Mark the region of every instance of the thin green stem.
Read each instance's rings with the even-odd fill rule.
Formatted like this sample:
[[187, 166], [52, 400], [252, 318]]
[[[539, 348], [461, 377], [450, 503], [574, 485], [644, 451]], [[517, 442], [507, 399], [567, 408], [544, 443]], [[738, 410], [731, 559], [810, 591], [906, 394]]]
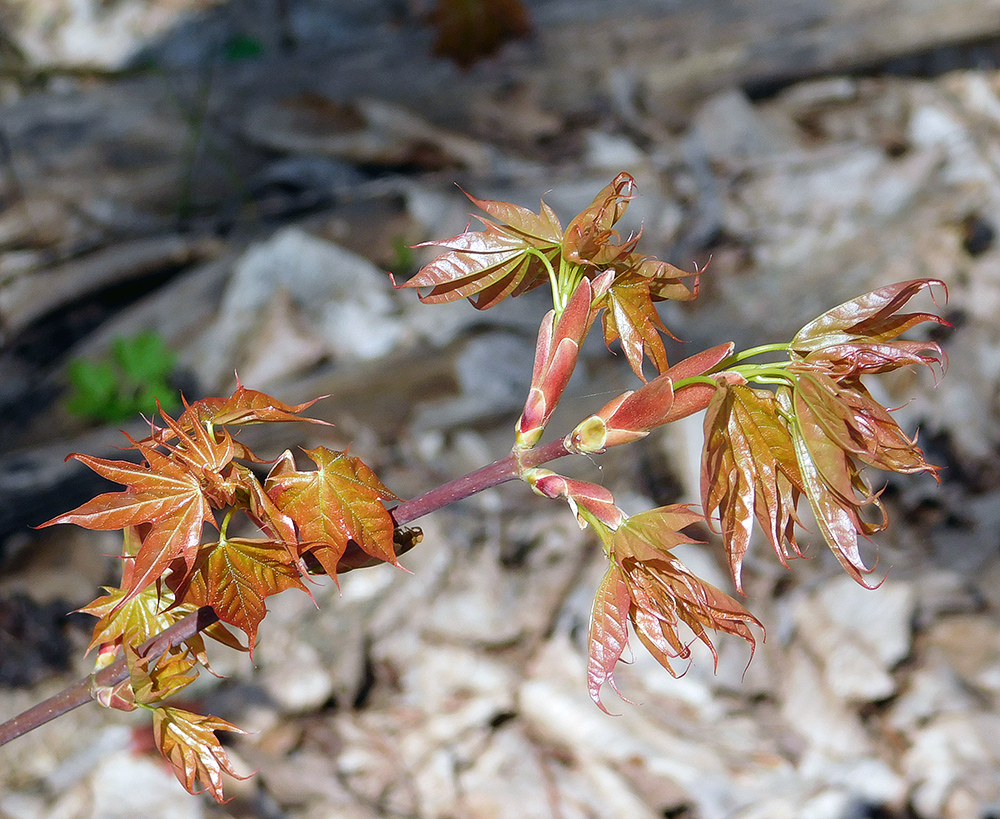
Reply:
[[536, 248], [528, 248], [524, 254], [529, 257], [534, 257], [540, 260], [547, 272], [550, 282], [553, 298], [553, 304], [556, 311], [557, 315], [561, 313], [564, 305], [560, 303], [559, 294], [559, 283], [557, 275], [549, 259], [540, 251]]
[[739, 362], [758, 355], [775, 352], [781, 353], [786, 352], [790, 348], [790, 343], [774, 343], [763, 345], [746, 350], [736, 354], [727, 360], [726, 364], [735, 364]]

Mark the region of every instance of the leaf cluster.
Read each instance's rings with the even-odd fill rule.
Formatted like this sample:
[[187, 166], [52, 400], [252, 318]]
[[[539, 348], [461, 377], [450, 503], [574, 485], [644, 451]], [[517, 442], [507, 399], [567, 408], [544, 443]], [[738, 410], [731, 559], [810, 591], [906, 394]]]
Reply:
[[[511, 203], [478, 199], [467, 194], [472, 202], [488, 215], [479, 217], [484, 229], [466, 232], [444, 241], [421, 244], [445, 249], [443, 253], [399, 287], [431, 288], [420, 300], [432, 304], [468, 298], [477, 309], [491, 308], [509, 296], [516, 297], [550, 281], [557, 315], [561, 313], [583, 278], [591, 280], [594, 315], [601, 314], [605, 344], [619, 343], [637, 377], [643, 378], [642, 361], [648, 357], [660, 374], [669, 367], [661, 335], [668, 332], [654, 306], [664, 300], [689, 301], [697, 296], [697, 275], [636, 252], [639, 232], [622, 237], [614, 227], [626, 212], [635, 188], [634, 178], [622, 172], [594, 198], [593, 202], [570, 221], [564, 230], [552, 209], [541, 201], [539, 214]], [[694, 276], [696, 280], [690, 289], [682, 280]]]
[[[159, 657], [139, 656], [136, 648], [198, 608], [210, 607], [220, 620], [203, 633], [232, 647], [243, 647], [226, 625], [242, 630], [252, 653], [268, 597], [291, 588], [306, 591], [307, 573], [318, 568], [333, 575], [350, 547], [372, 561], [396, 563], [395, 524], [382, 501], [398, 500], [358, 458], [323, 447], [305, 451], [315, 468], [299, 469], [291, 452], [284, 451], [261, 480], [251, 467], [265, 463], [229, 431], [242, 425], [300, 420], [300, 414], [314, 402], [289, 406], [263, 393], [241, 387], [229, 398], [209, 398], [187, 405], [177, 419], [161, 409], [162, 425], [151, 424], [148, 438], [128, 441], [142, 462], [103, 459], [80, 454], [71, 455], [105, 478], [125, 486], [124, 491], [105, 493], [41, 525], [72, 523], [94, 530], [124, 530], [121, 584], [81, 610], [98, 617], [90, 647], [98, 649], [98, 668], [105, 667], [123, 652], [128, 660], [129, 679], [95, 694], [104, 705], [127, 710], [142, 707], [154, 711], [154, 731], [160, 750], [189, 791], [199, 779], [217, 800], [222, 798], [220, 773], [233, 773], [213, 731], [235, 729], [223, 721], [161, 706], [160, 702], [188, 685], [197, 675], [196, 665], [210, 666], [201, 633]], [[228, 532], [233, 515], [241, 515], [259, 530], [260, 537], [235, 537]]]

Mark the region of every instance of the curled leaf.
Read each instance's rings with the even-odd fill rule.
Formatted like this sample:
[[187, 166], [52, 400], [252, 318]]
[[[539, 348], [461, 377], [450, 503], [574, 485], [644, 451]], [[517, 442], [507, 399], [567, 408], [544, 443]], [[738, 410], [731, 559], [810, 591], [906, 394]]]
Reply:
[[942, 282], [932, 279], [916, 279], [883, 287], [839, 305], [806, 325], [795, 335], [790, 346], [792, 357], [816, 367], [821, 366], [839, 376], [885, 372], [912, 364], [943, 364], [944, 358], [939, 346], [933, 342], [899, 341], [896, 337], [924, 321], [947, 325], [945, 320], [932, 313], [898, 313], [909, 300], [925, 289], [931, 290], [936, 286], [945, 287]]
[[177, 778], [189, 793], [197, 794], [197, 782], [220, 804], [224, 802], [222, 773], [238, 779], [247, 779], [234, 770], [227, 754], [214, 733], [220, 730], [239, 733], [245, 733], [235, 725], [216, 717], [201, 715], [173, 707], [159, 707], [153, 711], [153, 730], [155, 743], [163, 757], [170, 763]]
[[617, 693], [621, 695], [614, 683], [613, 672], [616, 665], [628, 643], [628, 616], [631, 605], [631, 599], [626, 582], [619, 568], [612, 563], [597, 590], [592, 612], [588, 638], [588, 656], [587, 677], [590, 696], [602, 711], [610, 713], [601, 701], [601, 689], [605, 683], [610, 683]]
[[779, 415], [777, 402], [772, 392], [739, 385], [728, 385], [717, 392], [709, 405], [704, 422], [705, 438], [701, 468], [702, 502], [707, 515], [718, 513], [726, 552], [736, 588], [742, 592], [741, 570], [744, 557], [749, 547], [753, 522], [755, 517], [783, 564], [791, 557], [801, 555], [794, 535], [797, 499], [804, 488], [791, 435]]
[[465, 232], [442, 242], [428, 242], [418, 246], [442, 247], [446, 251], [403, 284], [394, 286], [402, 288], [431, 287], [430, 292], [419, 297], [423, 303], [440, 303], [469, 298], [477, 309], [488, 309], [509, 296], [517, 296], [548, 281], [549, 275], [544, 258], [553, 264], [558, 255], [562, 232], [558, 219], [549, 207], [542, 201], [539, 215], [510, 203], [479, 199], [469, 196], [470, 200], [497, 221], [480, 216], [484, 230]]

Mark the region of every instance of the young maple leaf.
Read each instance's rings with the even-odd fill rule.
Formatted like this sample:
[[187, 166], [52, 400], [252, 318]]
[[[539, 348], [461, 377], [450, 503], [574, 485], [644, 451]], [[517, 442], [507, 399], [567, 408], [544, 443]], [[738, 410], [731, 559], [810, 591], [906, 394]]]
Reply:
[[193, 569], [185, 574], [173, 573], [166, 579], [178, 599], [193, 607], [210, 606], [222, 622], [235, 626], [247, 634], [249, 647], [252, 653], [258, 627], [266, 613], [265, 598], [293, 587], [305, 591], [295, 559], [288, 552], [284, 544], [262, 539], [229, 538], [221, 535], [218, 542], [204, 547], [199, 552]]
[[281, 402], [267, 394], [238, 385], [233, 395], [227, 398], [211, 397], [199, 400], [188, 406], [178, 420], [181, 425], [186, 428], [208, 424], [215, 425], [245, 425], [269, 422], [280, 422], [301, 421], [329, 426], [328, 422], [317, 419], [299, 417], [301, 413], [321, 399], [319, 398], [297, 405], [291, 405]]
[[126, 590], [104, 587], [107, 594], [78, 610], [99, 618], [94, 628], [92, 639], [87, 651], [99, 646], [102, 656], [107, 654], [105, 647], [112, 649], [112, 655], [121, 645], [139, 646], [148, 639], [167, 629], [189, 612], [171, 606], [175, 599], [170, 591], [150, 585], [125, 602]]
[[[777, 400], [785, 415], [791, 419], [789, 427], [803, 484], [804, 491], [822, 534], [838, 560], [852, 578], [865, 586], [863, 575], [871, 573], [873, 568], [866, 565], [860, 553], [858, 536], [868, 537], [887, 526], [887, 516], [881, 501], [865, 480], [851, 456], [826, 434], [809, 407], [796, 401], [791, 389], [783, 387], [777, 391]], [[868, 521], [862, 512], [867, 506], [876, 509], [876, 520]]]
[[201, 715], [173, 707], [157, 707], [153, 713], [153, 732], [155, 742], [161, 754], [171, 765], [177, 778], [189, 793], [196, 794], [198, 780], [217, 802], [223, 803], [223, 772], [239, 780], [248, 778], [235, 772], [227, 754], [214, 732], [220, 730], [238, 733], [246, 733], [234, 725], [216, 717]]
[[150, 524], [136, 554], [124, 595], [117, 605], [124, 605], [157, 579], [176, 557], [182, 557], [187, 565], [193, 564], [205, 523], [214, 523], [211, 506], [203, 490], [201, 478], [189, 469], [141, 444], [137, 444], [146, 456], [148, 465], [137, 465], [124, 461], [112, 461], [75, 453], [68, 457], [77, 459], [105, 478], [128, 487], [127, 491], [102, 494], [71, 511], [43, 523], [38, 528], [64, 523], [72, 523], [89, 529], [108, 530]]
[[742, 563], [749, 546], [754, 516], [783, 564], [800, 553], [794, 534], [797, 500], [804, 487], [791, 434], [779, 417], [777, 402], [772, 392], [739, 385], [726, 385], [718, 390], [709, 405], [704, 422], [705, 438], [701, 470], [701, 487], [703, 507], [707, 517], [718, 511], [726, 553], [736, 588], [742, 592], [741, 573]]
[[398, 566], [393, 544], [394, 522], [381, 500], [400, 500], [382, 484], [372, 470], [359, 459], [341, 452], [320, 447], [305, 451], [318, 468], [311, 471], [297, 471], [292, 454], [287, 450], [277, 462], [266, 479], [264, 487], [267, 494], [281, 512], [291, 518], [297, 528], [300, 543], [327, 548], [316, 548], [313, 553], [330, 575], [335, 577], [337, 564], [351, 540], [372, 557]]
[[656, 310], [655, 303], [666, 300], [690, 301], [697, 297], [698, 289], [697, 278], [693, 288], [689, 289], [680, 280], [692, 275], [664, 262], [640, 257], [639, 261], [617, 276], [603, 299], [597, 305], [604, 307], [603, 328], [605, 342], [609, 349], [615, 341], [619, 342], [632, 369], [641, 380], [646, 380], [641, 370], [644, 357], [650, 359], [658, 373], [664, 373], [669, 367], [661, 333], [675, 338], [664, 325]]
[[561, 251], [569, 261], [586, 266], [603, 269], [612, 265], [630, 266], [624, 262], [632, 253], [639, 239], [639, 234], [630, 235], [623, 242], [614, 227], [624, 214], [632, 197], [635, 186], [634, 178], [630, 174], [623, 172], [597, 194], [591, 204], [571, 220], [564, 233]]
[[616, 666], [628, 644], [628, 619], [632, 601], [627, 582], [617, 564], [612, 563], [598, 587], [593, 605], [588, 636], [588, 657], [587, 674], [588, 690], [592, 699], [603, 712], [610, 713], [601, 701], [601, 690], [606, 682], [622, 697], [614, 682], [613, 673]]
[[799, 330], [789, 346], [793, 360], [804, 362], [838, 377], [868, 373], [882, 373], [914, 364], [943, 364], [944, 358], [940, 347], [933, 342], [898, 340], [899, 335], [920, 323], [931, 322], [948, 325], [947, 321], [932, 313], [898, 314], [898, 310], [922, 290], [946, 285], [935, 279], [918, 279], [889, 285], [853, 299], [828, 311]]
[[749, 625], [761, 626], [760, 622], [728, 595], [694, 576], [670, 551], [676, 544], [696, 542], [679, 531], [685, 527], [704, 520], [703, 516], [680, 504], [655, 509], [628, 518], [609, 535], [611, 565], [598, 590], [592, 615], [588, 643], [588, 686], [592, 699], [604, 711], [599, 692], [606, 681], [613, 684], [613, 671], [627, 644], [627, 620], [649, 653], [672, 675], [678, 676], [671, 661], [689, 658], [691, 650], [677, 629], [683, 623], [718, 657], [707, 630], [727, 631], [748, 641], [753, 651], [756, 641]]
[[195, 667], [198, 661], [186, 651], [174, 651], [166, 652], [158, 658], [150, 657], [140, 657], [134, 648], [127, 646], [125, 650], [129, 669], [129, 683], [135, 702], [145, 705], [150, 705], [164, 700], [194, 682], [198, 675], [197, 671], [190, 673]]
[[828, 437], [847, 454], [869, 465], [883, 470], [909, 474], [921, 472], [935, 473], [938, 468], [927, 463], [915, 439], [907, 436], [892, 417], [888, 410], [873, 399], [860, 380], [853, 378], [837, 381], [822, 372], [805, 371], [796, 378], [793, 393], [796, 412], [800, 416], [807, 411]]
[[509, 296], [517, 296], [549, 281], [549, 273], [540, 255], [556, 265], [562, 233], [558, 218], [544, 202], [540, 202], [540, 213], [536, 214], [525, 208], [501, 201], [481, 200], [466, 194], [471, 201], [496, 221], [486, 217], [476, 217], [485, 225], [482, 231], [468, 231], [441, 242], [434, 241], [422, 243], [418, 247], [430, 246], [443, 248], [447, 251], [424, 267], [404, 284], [394, 286], [401, 288], [432, 287], [431, 291], [419, 299], [425, 303], [440, 303], [469, 298], [475, 308], [482, 310], [493, 306]]

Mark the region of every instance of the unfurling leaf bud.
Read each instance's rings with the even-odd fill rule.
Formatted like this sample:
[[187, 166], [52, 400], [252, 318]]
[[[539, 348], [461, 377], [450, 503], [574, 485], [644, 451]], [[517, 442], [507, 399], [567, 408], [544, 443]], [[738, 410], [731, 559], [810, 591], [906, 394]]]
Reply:
[[645, 437], [652, 429], [690, 415], [707, 407], [717, 388], [711, 383], [699, 382], [685, 384], [675, 391], [674, 384], [680, 380], [700, 376], [716, 366], [732, 354], [733, 344], [727, 343], [705, 351], [678, 363], [661, 375], [638, 389], [618, 396], [595, 414], [582, 421], [565, 440], [566, 448], [577, 453], [599, 454], [610, 447], [630, 443]]
[[580, 346], [593, 320], [592, 289], [589, 280], [582, 279], [558, 319], [552, 310], [545, 316], [539, 331], [531, 385], [524, 409], [516, 427], [516, 449], [525, 450], [537, 444], [574, 370]]
[[587, 524], [593, 520], [610, 530], [616, 529], [625, 518], [624, 514], [615, 504], [613, 494], [605, 488], [595, 484], [565, 477], [546, 469], [536, 467], [525, 471], [522, 477], [537, 494], [550, 498], [565, 498], [576, 516], [581, 528], [585, 528]]

